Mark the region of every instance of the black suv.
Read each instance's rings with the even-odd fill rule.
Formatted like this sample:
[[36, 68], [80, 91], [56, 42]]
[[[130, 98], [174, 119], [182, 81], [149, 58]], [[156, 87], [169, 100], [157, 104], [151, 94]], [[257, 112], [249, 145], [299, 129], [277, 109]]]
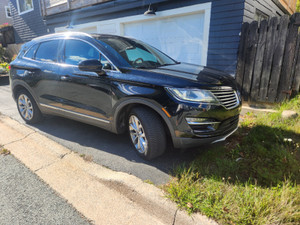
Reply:
[[43, 114], [54, 114], [97, 126], [115, 133], [122, 133], [128, 130], [130, 138], [138, 154], [144, 158], [151, 159], [161, 155], [165, 150], [168, 143], [172, 143], [175, 148], [186, 148], [207, 143], [212, 143], [224, 140], [237, 129], [241, 104], [240, 98], [235, 82], [231, 76], [223, 72], [196, 65], [177, 62], [158, 50], [138, 40], [117, 36], [68, 32], [49, 35], [37, 38], [23, 45], [18, 56], [11, 64], [10, 77], [12, 92], [20, 114], [26, 123], [35, 123], [41, 120]]

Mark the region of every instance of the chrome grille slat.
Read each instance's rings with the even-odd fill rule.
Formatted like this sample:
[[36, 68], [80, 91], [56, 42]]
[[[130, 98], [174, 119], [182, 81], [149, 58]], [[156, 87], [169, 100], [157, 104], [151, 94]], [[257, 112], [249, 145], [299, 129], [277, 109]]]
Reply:
[[231, 93], [226, 93], [222, 94], [218, 93], [214, 93], [215, 95], [220, 96], [229, 96], [227, 95], [232, 96], [235, 94]]
[[235, 96], [215, 96], [221, 99], [229, 99], [227, 98], [235, 99]]
[[234, 98], [234, 100], [223, 102], [221, 102], [225, 105], [232, 104], [236, 104], [236, 100]]
[[227, 109], [229, 109], [233, 108], [238, 105], [238, 100], [237, 95], [235, 91], [231, 89], [232, 90], [225, 89], [227, 90], [218, 89], [220, 90], [210, 90], [212, 93], [218, 100], [221, 104], [222, 105]]
[[236, 98], [235, 97], [225, 98], [221, 98], [217, 97], [221, 100], [223, 101], [227, 101], [230, 100], [228, 101], [232, 100], [236, 100]]
[[231, 92], [214, 92], [214, 94], [220, 95], [233, 94]]

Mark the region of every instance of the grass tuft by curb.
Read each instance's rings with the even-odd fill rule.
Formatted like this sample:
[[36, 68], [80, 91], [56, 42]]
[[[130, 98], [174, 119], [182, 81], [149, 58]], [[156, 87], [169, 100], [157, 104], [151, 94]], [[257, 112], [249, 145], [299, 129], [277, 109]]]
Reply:
[[0, 155], [5, 155], [5, 156], [10, 154], [11, 152], [10, 151], [6, 149], [1, 146], [0, 147]]
[[300, 95], [292, 100], [277, 106], [278, 113], [261, 113], [257, 114], [249, 113], [241, 118], [239, 130], [223, 145], [218, 145], [207, 151], [203, 151], [190, 165], [182, 165], [174, 170], [174, 176], [167, 185], [163, 187], [168, 198], [176, 202], [180, 208], [186, 209], [189, 213], [199, 212], [213, 218], [222, 224], [299, 224], [300, 216], [300, 122], [299, 116], [293, 119], [285, 120], [281, 118], [281, 112], [288, 109], [293, 110], [300, 114]]
[[93, 157], [90, 155], [80, 154], [79, 156], [82, 158], [84, 158], [82, 159], [88, 162], [92, 162], [93, 161]]

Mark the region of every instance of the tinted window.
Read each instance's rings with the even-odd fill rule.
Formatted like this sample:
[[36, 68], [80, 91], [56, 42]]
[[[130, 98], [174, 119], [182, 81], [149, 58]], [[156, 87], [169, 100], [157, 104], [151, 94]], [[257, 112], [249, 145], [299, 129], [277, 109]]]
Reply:
[[24, 57], [33, 59], [34, 58], [34, 54], [38, 46], [37, 44], [33, 46], [26, 52], [26, 55], [25, 53]]
[[41, 43], [36, 53], [35, 59], [43, 61], [51, 62], [55, 62], [57, 61], [58, 51], [59, 42], [58, 40], [56, 41], [49, 41]]
[[157, 60], [154, 55], [153, 55], [149, 52], [140, 48], [136, 47], [137, 48], [125, 50], [127, 57], [130, 60], [128, 61], [135, 62], [139, 60], [139, 59], [143, 59], [143, 61], [149, 61], [157, 63]]
[[115, 69], [109, 61], [102, 55], [101, 54], [100, 61], [103, 67], [103, 69], [111, 70], [115, 70]]
[[[116, 37], [95, 36], [104, 47], [110, 50], [114, 55], [118, 54], [124, 59], [133, 67], [138, 68], [155, 68], [168, 65], [176, 64], [177, 62], [155, 48], [140, 41], [132, 39]], [[112, 48], [115, 51], [111, 51]]]
[[100, 55], [98, 51], [92, 46], [84, 42], [77, 40], [68, 40], [66, 41], [65, 52], [65, 63], [73, 65], [77, 65], [82, 61], [90, 59], [94, 59], [98, 60], [100, 59]]

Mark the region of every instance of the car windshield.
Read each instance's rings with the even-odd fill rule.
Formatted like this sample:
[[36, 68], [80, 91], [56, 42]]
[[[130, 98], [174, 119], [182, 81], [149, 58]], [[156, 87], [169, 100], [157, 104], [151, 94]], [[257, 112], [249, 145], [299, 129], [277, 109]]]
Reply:
[[100, 36], [96, 37], [101, 43], [107, 45], [112, 48], [124, 59], [134, 68], [147, 69], [155, 68], [168, 65], [179, 64], [177, 62], [155, 48], [140, 41], [135, 40], [127, 38], [117, 37], [106, 37]]

